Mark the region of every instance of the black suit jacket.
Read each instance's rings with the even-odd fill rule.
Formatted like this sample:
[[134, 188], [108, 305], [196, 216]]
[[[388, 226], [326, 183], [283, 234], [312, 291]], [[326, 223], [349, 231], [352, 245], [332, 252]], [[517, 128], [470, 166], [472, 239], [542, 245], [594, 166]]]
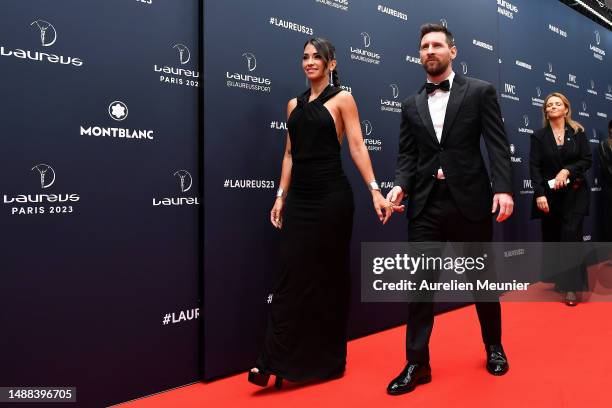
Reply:
[[[428, 106], [428, 96], [424, 87], [418, 93], [407, 98], [402, 105], [402, 115], [399, 140], [399, 149], [395, 177], [395, 185], [399, 185], [408, 196], [407, 217], [411, 219], [417, 217], [426, 204], [427, 198], [434, 183], [437, 170], [441, 165], [444, 172], [449, 190], [463, 215], [470, 220], [479, 221], [491, 216], [492, 193], [512, 192], [510, 153], [495, 89], [490, 83], [456, 74], [454, 78], [446, 111], [441, 141], [437, 140]], [[480, 150], [480, 135], [484, 137], [491, 165], [491, 181]]]
[[[570, 213], [587, 215], [589, 211], [590, 197], [589, 187], [585, 176], [592, 163], [592, 155], [586, 135], [582, 132], [575, 133], [571, 127], [566, 126], [564, 147], [565, 151], [565, 159], [563, 160], [556, 144], [554, 136], [550, 127], [539, 129], [531, 136], [530, 159], [530, 175], [534, 191], [534, 198], [532, 208], [532, 218], [538, 218], [545, 214], [537, 208], [536, 201], [537, 197], [546, 196], [551, 213], [566, 214]], [[551, 190], [548, 185], [548, 180], [555, 178], [559, 171], [565, 168], [569, 171], [570, 184], [566, 188], [559, 190]]]

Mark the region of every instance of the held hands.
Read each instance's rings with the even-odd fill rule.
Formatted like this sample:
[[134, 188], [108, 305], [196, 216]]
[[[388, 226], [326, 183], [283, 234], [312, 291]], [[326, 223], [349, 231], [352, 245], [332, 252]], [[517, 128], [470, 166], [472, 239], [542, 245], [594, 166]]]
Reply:
[[567, 184], [567, 180], [569, 175], [569, 171], [566, 169], [561, 169], [555, 178], [555, 183], [553, 189], [556, 190], [560, 189], [565, 188]]
[[541, 196], [536, 198], [536, 204], [539, 210], [543, 211], [545, 213], [549, 213], [549, 208], [548, 204], [547, 199], [545, 196]]
[[499, 211], [498, 215], [496, 219], [497, 222], [502, 222], [509, 218], [513, 211], [514, 204], [513, 199], [511, 195], [507, 193], [496, 193], [493, 198], [492, 213], [495, 213], [499, 206]]
[[379, 190], [372, 190], [373, 198], [373, 203], [374, 207], [379, 219], [383, 224], [383, 225], [387, 223], [390, 218], [395, 210], [395, 206], [389, 201], [383, 197]]
[[270, 213], [270, 219], [272, 224], [275, 228], [282, 229], [282, 217], [284, 206], [284, 197], [277, 197], [275, 201], [272, 209]]

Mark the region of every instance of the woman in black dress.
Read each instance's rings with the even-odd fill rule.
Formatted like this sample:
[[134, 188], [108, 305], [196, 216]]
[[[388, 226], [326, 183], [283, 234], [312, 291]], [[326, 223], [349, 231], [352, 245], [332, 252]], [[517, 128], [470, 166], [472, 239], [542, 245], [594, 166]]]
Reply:
[[313, 37], [304, 46], [302, 66], [311, 88], [287, 104], [288, 132], [278, 192], [270, 215], [272, 224], [281, 230], [281, 278], [273, 293], [273, 298], [264, 348], [254, 368], [249, 373], [249, 381], [261, 386], [267, 385], [270, 374], [276, 375], [276, 386], [280, 387], [283, 378], [295, 382], [333, 378], [343, 375], [346, 361], [346, 329], [348, 314], [350, 284], [349, 253], [354, 207], [351, 187], [343, 171], [340, 154], [342, 137], [345, 132], [352, 158], [371, 192], [375, 210], [381, 222], [386, 223], [393, 211], [393, 205], [383, 197], [374, 176], [368, 152], [363, 140], [356, 104], [351, 94], [340, 89], [336, 67], [335, 49], [328, 40]]
[[[531, 136], [530, 163], [530, 171], [534, 189], [534, 200], [532, 210], [532, 218], [541, 218], [542, 240], [546, 242], [583, 242], [583, 224], [584, 216], [589, 214], [590, 191], [586, 178], [586, 171], [591, 167], [592, 155], [583, 126], [571, 119], [571, 108], [569, 100], [562, 93], [553, 93], [546, 98], [543, 106], [544, 128], [538, 130]], [[565, 293], [565, 303], [569, 306], [575, 306], [578, 300], [576, 293], [586, 289], [586, 266], [574, 251], [560, 245], [557, 251], [545, 251], [545, 261], [549, 266], [553, 264], [554, 275], [551, 280], [555, 283], [557, 291]], [[545, 249], [552, 249], [551, 243]]]

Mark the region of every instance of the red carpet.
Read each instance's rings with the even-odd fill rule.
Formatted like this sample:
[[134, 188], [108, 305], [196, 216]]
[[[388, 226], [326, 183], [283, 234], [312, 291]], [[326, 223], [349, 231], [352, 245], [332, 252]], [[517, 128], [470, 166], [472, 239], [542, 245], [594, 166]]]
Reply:
[[246, 373], [205, 384], [196, 384], [121, 405], [122, 408], [185, 407], [282, 407], [286, 408], [311, 407], [512, 407], [611, 407], [612, 403], [609, 398], [612, 381], [612, 304], [599, 302], [581, 304], [573, 309], [560, 303], [502, 303], [504, 346], [510, 362], [510, 372], [502, 377], [492, 377], [484, 369], [484, 352], [475, 310], [472, 306], [437, 316], [431, 344], [433, 382], [419, 386], [414, 392], [396, 397], [387, 396], [385, 390], [388, 382], [404, 367], [404, 327], [396, 328], [350, 342], [347, 371], [343, 379], [305, 386], [286, 385], [280, 392], [270, 387], [264, 390], [246, 382]]

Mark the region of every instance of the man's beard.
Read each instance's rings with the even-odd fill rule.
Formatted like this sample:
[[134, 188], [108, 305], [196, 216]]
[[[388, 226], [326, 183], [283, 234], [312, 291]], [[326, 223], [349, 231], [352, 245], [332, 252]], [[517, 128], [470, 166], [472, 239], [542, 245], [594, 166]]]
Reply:
[[447, 69], [450, 63], [450, 61], [449, 61], [445, 64], [444, 64], [440, 61], [434, 60], [434, 61], [439, 63], [433, 68], [428, 68], [428, 61], [424, 64], [422, 65], [429, 76], [435, 77], [440, 75], [444, 73]]

